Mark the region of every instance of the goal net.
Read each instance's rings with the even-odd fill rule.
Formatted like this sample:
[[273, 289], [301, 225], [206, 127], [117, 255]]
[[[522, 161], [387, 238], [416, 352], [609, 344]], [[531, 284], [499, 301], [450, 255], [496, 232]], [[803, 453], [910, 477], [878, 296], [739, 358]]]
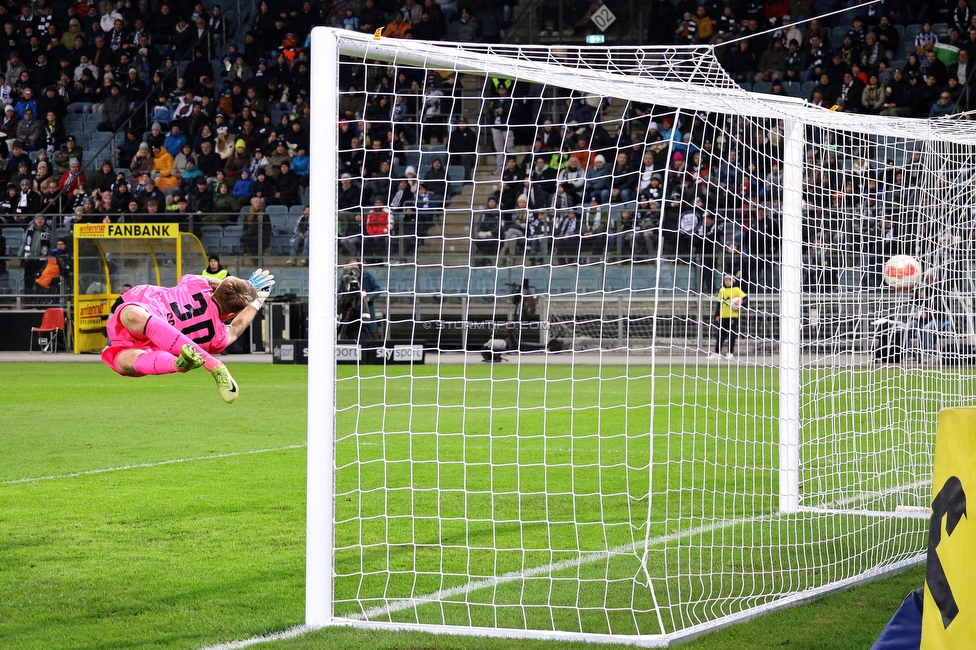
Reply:
[[[547, 48], [415, 42], [322, 29], [313, 33], [312, 218], [307, 622], [529, 637], [601, 640], [659, 646], [921, 562], [925, 553], [935, 421], [940, 408], [973, 402], [973, 218], [976, 127], [963, 120], [916, 120], [827, 111], [788, 95], [746, 93], [725, 74], [709, 48]], [[897, 254], [915, 257], [924, 272], [910, 290], [896, 291], [885, 283], [885, 262]]]

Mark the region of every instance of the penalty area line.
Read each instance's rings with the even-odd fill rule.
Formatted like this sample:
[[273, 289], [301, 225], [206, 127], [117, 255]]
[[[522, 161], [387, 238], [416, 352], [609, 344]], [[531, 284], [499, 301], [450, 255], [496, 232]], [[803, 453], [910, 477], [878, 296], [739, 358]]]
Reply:
[[304, 442], [299, 444], [276, 447], [224, 453], [143, 463], [107, 468], [96, 469], [58, 475], [13, 479], [0, 481], [0, 485], [8, 485], [73, 478], [134, 469], [158, 467], [168, 465], [200, 461], [212, 460], [303, 448], [307, 446]]

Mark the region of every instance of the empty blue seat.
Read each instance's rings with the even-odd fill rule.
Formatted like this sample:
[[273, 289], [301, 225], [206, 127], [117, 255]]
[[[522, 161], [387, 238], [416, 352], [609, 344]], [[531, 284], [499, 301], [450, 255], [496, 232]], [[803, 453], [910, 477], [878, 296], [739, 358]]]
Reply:
[[496, 291], [496, 283], [498, 275], [497, 269], [491, 268], [473, 268], [470, 272], [468, 293], [472, 295], [494, 295]]
[[578, 276], [576, 267], [558, 267], [553, 268], [550, 280], [550, 293], [554, 294], [575, 293], [577, 289]]
[[604, 275], [604, 291], [610, 292], [628, 290], [631, 284], [631, 269], [630, 265], [614, 265], [607, 266]]
[[401, 267], [399, 268], [391, 268], [389, 278], [389, 287], [388, 289], [391, 294], [396, 293], [415, 293], [415, 271], [413, 268]]
[[11, 256], [18, 257], [22, 255], [23, 240], [25, 232], [25, 228], [15, 227], [5, 227], [2, 231], [6, 244], [6, 256]]
[[579, 272], [579, 278], [577, 284], [577, 289], [578, 293], [596, 292], [600, 291], [603, 285], [602, 275], [599, 268], [593, 267], [580, 267]]

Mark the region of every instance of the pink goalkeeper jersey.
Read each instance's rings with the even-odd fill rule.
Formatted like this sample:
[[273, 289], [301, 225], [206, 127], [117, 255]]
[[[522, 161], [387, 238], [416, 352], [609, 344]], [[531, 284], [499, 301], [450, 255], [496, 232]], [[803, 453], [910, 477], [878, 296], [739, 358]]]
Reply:
[[215, 354], [221, 352], [227, 346], [228, 336], [226, 327], [220, 320], [218, 307], [210, 298], [213, 291], [208, 281], [198, 276], [184, 275], [176, 287], [168, 288], [151, 285], [137, 285], [122, 295], [123, 301], [127, 303], [138, 303], [144, 305], [152, 314], [163, 318], [208, 353]]

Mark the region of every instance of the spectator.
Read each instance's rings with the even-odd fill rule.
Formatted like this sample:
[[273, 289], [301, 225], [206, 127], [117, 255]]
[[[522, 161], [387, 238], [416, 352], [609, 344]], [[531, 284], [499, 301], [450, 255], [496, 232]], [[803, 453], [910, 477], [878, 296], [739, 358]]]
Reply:
[[515, 145], [514, 134], [509, 125], [512, 107], [512, 100], [508, 96], [508, 88], [504, 83], [500, 83], [496, 90], [497, 96], [489, 102], [486, 123], [490, 125], [493, 145], [496, 153], [496, 163], [494, 175], [498, 176], [502, 175], [507, 154], [513, 151]]
[[394, 224], [392, 212], [385, 206], [383, 197], [376, 197], [373, 202], [373, 207], [366, 217], [365, 236], [363, 246], [364, 258], [367, 253], [372, 257], [382, 257], [388, 260], [390, 239], [394, 231]]
[[302, 215], [296, 223], [290, 241], [290, 253], [291, 257], [287, 262], [288, 265], [295, 265], [297, 256], [304, 258], [297, 262], [303, 266], [307, 265], [309, 238], [308, 228], [309, 212], [309, 207], [305, 205]]
[[402, 39], [407, 37], [410, 32], [410, 23], [405, 20], [403, 14], [398, 12], [394, 16], [393, 20], [388, 22], [381, 35], [388, 38], [398, 38]]
[[872, 74], [866, 87], [862, 90], [861, 103], [866, 113], [878, 115], [885, 104], [885, 90], [880, 87], [877, 75]]
[[165, 195], [158, 185], [157, 180], [150, 176], [146, 180], [141, 191], [137, 197], [142, 212], [149, 212], [148, 205], [154, 201], [157, 205], [165, 205], [166, 200]]
[[59, 182], [58, 187], [60, 191], [70, 196], [84, 194], [86, 186], [86, 176], [81, 169], [80, 161], [74, 158], [69, 161], [68, 169], [62, 176]]
[[612, 174], [611, 185], [611, 189], [609, 197], [611, 202], [629, 202], [636, 198], [639, 179], [639, 172], [631, 167], [627, 154], [623, 152], [618, 154]]
[[252, 180], [248, 169], [244, 168], [239, 173], [236, 181], [233, 186], [231, 194], [238, 199], [238, 203], [242, 207], [248, 203], [251, 196], [251, 192]]
[[145, 175], [151, 173], [152, 169], [153, 161], [151, 152], [147, 143], [144, 142], [139, 145], [137, 153], [132, 159], [129, 167], [130, 171], [129, 180], [134, 183], [138, 183], [141, 178]]
[[201, 152], [196, 158], [196, 162], [197, 166], [204, 175], [208, 177], [212, 177], [216, 175], [218, 169], [222, 170], [224, 166], [220, 157], [213, 149], [213, 144], [207, 140], [201, 142]]
[[585, 171], [579, 163], [579, 158], [575, 155], [570, 155], [566, 166], [559, 170], [557, 174], [557, 184], [567, 196], [567, 201], [570, 206], [579, 206], [582, 202], [585, 180]]
[[179, 184], [179, 179], [173, 175], [174, 159], [165, 146], [158, 145], [154, 145], [152, 149], [152, 172], [155, 183], [158, 187], [164, 189], [177, 187]]
[[928, 114], [928, 118], [934, 118], [945, 117], [956, 112], [956, 108], [948, 89], [941, 92], [938, 100], [932, 105]]
[[[552, 237], [552, 224], [547, 210], [527, 212], [525, 235], [525, 247], [526, 265], [548, 264], [550, 260]], [[519, 197], [520, 212], [525, 194]]]
[[35, 119], [34, 112], [31, 108], [27, 108], [23, 113], [23, 117], [18, 124], [16, 136], [23, 144], [26, 150], [31, 151], [36, 151], [41, 147], [44, 142], [43, 133], [43, 125]]
[[298, 177], [300, 186], [305, 187], [309, 187], [310, 169], [310, 159], [305, 146], [299, 146], [296, 153], [291, 160], [291, 170]]
[[596, 199], [601, 204], [609, 203], [610, 193], [610, 170], [605, 164], [605, 158], [601, 155], [597, 155], [594, 159], [592, 168], [587, 171], [585, 185], [585, 199], [590, 200]]
[[940, 99], [941, 90], [934, 75], [929, 75], [925, 77], [925, 84], [918, 86], [914, 90], [914, 99], [915, 103], [913, 112], [915, 116], [920, 117], [928, 116], [933, 106]]
[[300, 187], [297, 175], [290, 171], [290, 167], [288, 162], [282, 162], [279, 168], [279, 172], [277, 177], [274, 181], [274, 199], [268, 202], [273, 205], [282, 205], [290, 207], [301, 203], [299, 188]]
[[497, 262], [497, 257], [499, 250], [501, 231], [503, 225], [496, 195], [488, 196], [486, 207], [481, 210], [477, 220], [473, 225], [472, 232], [475, 233], [473, 240], [474, 248], [477, 254], [472, 261], [476, 267], [482, 263], [488, 266], [494, 266]]
[[272, 181], [268, 178], [264, 167], [260, 167], [254, 175], [252, 186], [251, 195], [264, 199], [266, 204], [273, 195], [274, 186]]
[[188, 192], [187, 196], [191, 212], [199, 214], [208, 214], [214, 212], [214, 196], [208, 186], [207, 179], [201, 176], [196, 179], [194, 187]]
[[227, 269], [222, 266], [219, 256], [212, 254], [209, 257], [207, 267], [200, 273], [205, 277], [212, 278], [219, 281], [227, 277], [229, 273]]
[[481, 32], [479, 22], [473, 18], [467, 8], [462, 8], [459, 19], [448, 26], [448, 39], [452, 41], [464, 43], [475, 43], [480, 41]]
[[937, 35], [931, 31], [931, 24], [927, 22], [923, 24], [922, 29], [916, 36], [914, 45], [916, 54], [921, 56], [933, 50], [935, 45], [938, 41]]
[[[273, 151], [268, 157], [268, 165], [269, 175], [274, 181], [280, 173], [280, 165], [284, 163], [289, 163], [290, 157], [284, 140], [278, 140], [275, 144]], [[361, 165], [357, 171], [356, 176], [361, 175]]]
[[214, 223], [221, 224], [229, 221], [236, 216], [242, 205], [238, 199], [231, 194], [230, 187], [226, 181], [218, 183], [216, 195], [213, 204], [213, 213], [203, 217], [203, 223]]
[[459, 165], [465, 169], [465, 180], [473, 179], [474, 169], [477, 161], [478, 143], [478, 134], [468, 126], [467, 121], [462, 117], [457, 120], [457, 126], [448, 135], [448, 166]]
[[270, 218], [265, 210], [265, 201], [257, 196], [251, 199], [251, 206], [244, 218], [241, 239], [243, 254], [253, 256], [252, 263], [258, 265], [257, 256], [263, 255], [265, 250], [270, 244], [272, 226]]
[[885, 60], [892, 60], [899, 49], [900, 41], [900, 34], [891, 22], [887, 15], [880, 17], [879, 24], [874, 28], [873, 32], [876, 36], [880, 47], [884, 53]]
[[119, 85], [113, 83], [110, 91], [110, 95], [103, 100], [101, 112], [104, 120], [96, 126], [97, 130], [104, 132], [113, 132], [120, 128], [125, 121], [129, 114], [128, 103], [125, 97], [121, 94]]
[[547, 163], [545, 157], [540, 156], [535, 159], [535, 163], [525, 184], [528, 201], [528, 207], [533, 210], [548, 209], [552, 204], [552, 199], [557, 187], [556, 178], [556, 172]]
[[74, 135], [68, 136], [62, 147], [54, 156], [53, 162], [58, 172], [61, 173], [67, 171], [68, 165], [71, 159], [83, 160], [83, 149], [77, 145], [76, 139]]
[[[50, 247], [51, 230], [43, 215], [36, 214], [25, 232], [22, 265], [24, 272], [24, 283], [25, 293], [34, 293], [35, 278], [45, 266]], [[26, 185], [22, 185], [22, 196], [29, 191], [29, 181], [25, 181]]]

